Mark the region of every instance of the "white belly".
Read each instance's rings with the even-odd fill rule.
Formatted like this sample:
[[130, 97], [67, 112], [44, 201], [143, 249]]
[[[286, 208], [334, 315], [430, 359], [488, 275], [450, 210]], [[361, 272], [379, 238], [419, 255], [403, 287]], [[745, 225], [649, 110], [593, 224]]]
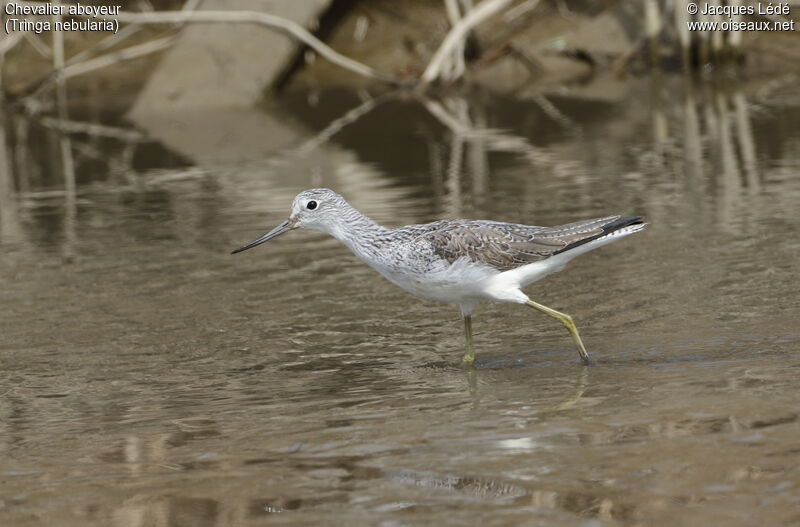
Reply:
[[486, 282], [500, 273], [490, 267], [472, 262], [463, 257], [452, 264], [448, 264], [443, 261], [442, 265], [423, 273], [410, 272], [405, 270], [376, 268], [381, 275], [394, 284], [410, 293], [425, 299], [447, 302], [465, 303], [488, 299], [485, 292]]

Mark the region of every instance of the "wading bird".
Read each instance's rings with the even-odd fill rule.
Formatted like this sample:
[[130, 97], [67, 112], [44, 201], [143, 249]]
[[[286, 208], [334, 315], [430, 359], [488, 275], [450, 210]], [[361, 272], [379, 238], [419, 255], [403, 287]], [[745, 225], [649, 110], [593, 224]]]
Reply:
[[235, 250], [233, 254], [252, 248], [293, 229], [302, 228], [317, 230], [329, 234], [344, 244], [359, 258], [395, 285], [422, 298], [459, 304], [464, 322], [466, 342], [465, 364], [471, 365], [475, 358], [471, 318], [477, 303], [489, 300], [509, 302], [527, 305], [559, 320], [569, 331], [585, 364], [591, 362], [571, 316], [530, 300], [521, 288], [560, 270], [576, 256], [639, 231], [646, 226], [642, 217], [612, 216], [581, 221], [553, 227], [544, 227], [480, 220], [440, 220], [432, 223], [391, 228], [381, 226], [354, 208], [340, 195], [330, 189], [313, 189], [301, 192], [294, 198], [290, 218], [254, 241]]

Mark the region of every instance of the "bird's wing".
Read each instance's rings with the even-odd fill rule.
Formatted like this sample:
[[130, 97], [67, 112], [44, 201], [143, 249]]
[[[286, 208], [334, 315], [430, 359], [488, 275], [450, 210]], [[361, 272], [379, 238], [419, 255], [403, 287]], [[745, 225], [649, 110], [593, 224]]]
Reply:
[[552, 227], [544, 227], [496, 222], [473, 220], [442, 221], [431, 224], [421, 234], [419, 239], [429, 242], [436, 253], [451, 263], [465, 256], [472, 261], [482, 263], [501, 271], [505, 271], [548, 258], [553, 255], [589, 241], [641, 220], [640, 218], [622, 218], [618, 216], [607, 217], [581, 221]]

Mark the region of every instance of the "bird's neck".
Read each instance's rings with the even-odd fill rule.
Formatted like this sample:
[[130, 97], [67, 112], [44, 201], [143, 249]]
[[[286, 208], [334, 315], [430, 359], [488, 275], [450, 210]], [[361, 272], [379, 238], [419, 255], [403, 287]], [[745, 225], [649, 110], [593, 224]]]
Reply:
[[380, 245], [378, 241], [391, 230], [382, 226], [352, 207], [348, 207], [343, 210], [336, 223], [330, 226], [328, 233], [344, 244], [358, 257], [365, 262], [371, 265], [380, 250]]

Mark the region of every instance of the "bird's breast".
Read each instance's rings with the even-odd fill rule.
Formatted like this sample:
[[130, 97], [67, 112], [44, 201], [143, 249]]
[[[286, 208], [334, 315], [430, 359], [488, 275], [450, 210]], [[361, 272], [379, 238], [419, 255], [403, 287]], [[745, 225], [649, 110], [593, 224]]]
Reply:
[[428, 265], [401, 266], [374, 266], [379, 273], [392, 283], [410, 293], [422, 298], [439, 301], [450, 302], [463, 302], [469, 299], [478, 299], [484, 296], [483, 291], [487, 279], [492, 278], [497, 272], [482, 265], [467, 261], [458, 260], [452, 263], [443, 260], [439, 260]]

